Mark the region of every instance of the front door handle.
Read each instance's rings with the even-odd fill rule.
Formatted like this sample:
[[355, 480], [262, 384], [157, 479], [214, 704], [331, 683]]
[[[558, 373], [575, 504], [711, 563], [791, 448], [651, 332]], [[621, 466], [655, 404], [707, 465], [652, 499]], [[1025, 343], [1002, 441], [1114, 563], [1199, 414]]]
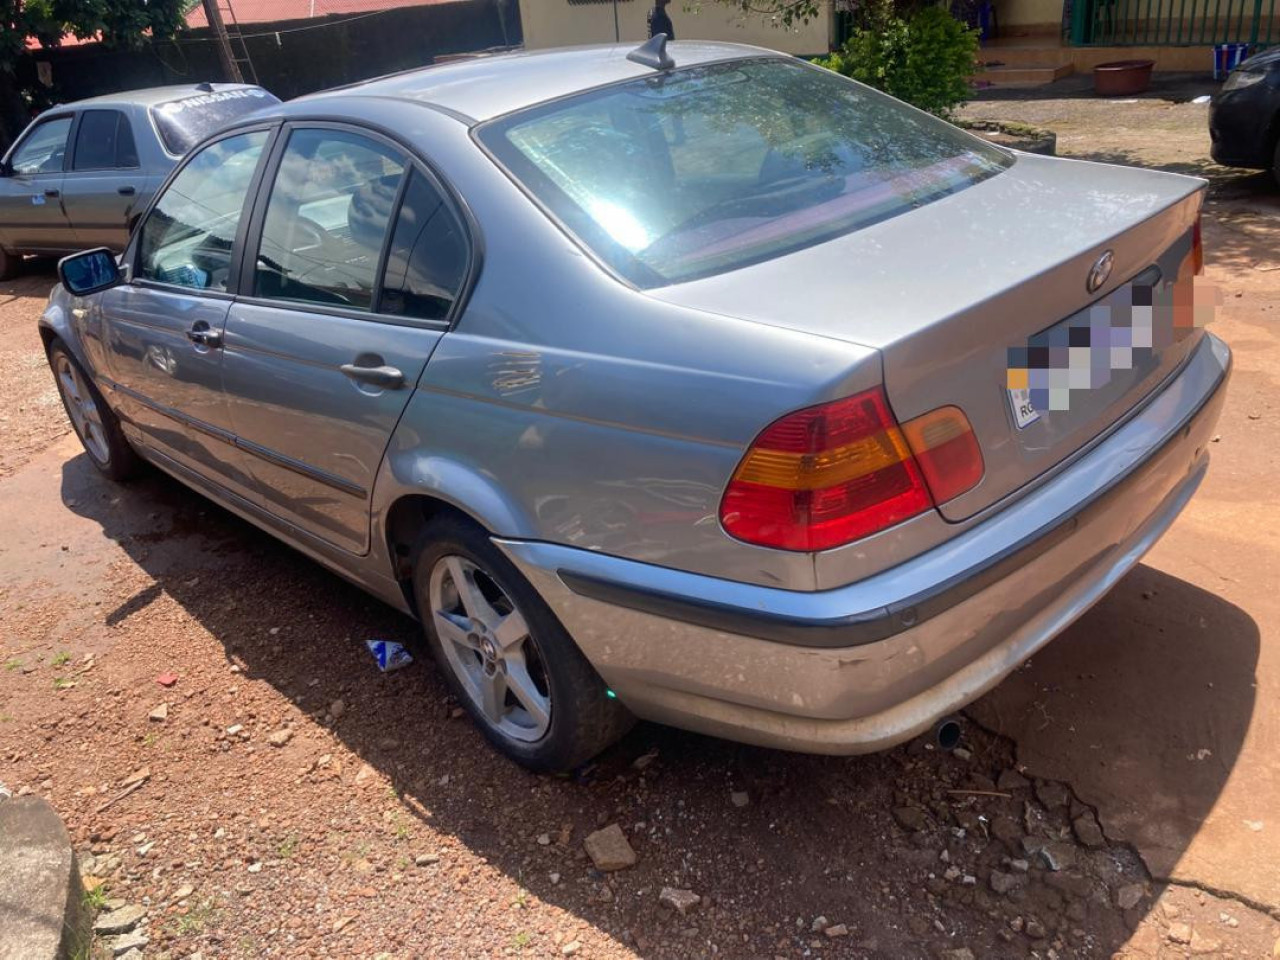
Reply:
[[222, 347], [222, 336], [221, 332], [214, 330], [204, 321], [199, 321], [185, 333], [187, 338], [196, 345], [211, 349]]
[[403, 373], [398, 369], [389, 365], [367, 366], [350, 364], [341, 364], [340, 369], [343, 374], [352, 380], [387, 389], [398, 389], [404, 387], [405, 381]]
[[117, 191], [120, 196], [132, 196], [136, 194], [136, 188], [133, 186], [126, 186], [128, 185], [119, 187]]
[[51, 188], [44, 190], [44, 197], [52, 199], [56, 199], [60, 197], [60, 190]]

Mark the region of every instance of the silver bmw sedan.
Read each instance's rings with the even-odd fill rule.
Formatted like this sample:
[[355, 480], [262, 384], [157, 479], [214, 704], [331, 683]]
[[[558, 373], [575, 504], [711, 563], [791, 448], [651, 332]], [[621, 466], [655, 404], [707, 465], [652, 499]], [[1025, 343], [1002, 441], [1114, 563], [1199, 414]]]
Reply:
[[196, 145], [157, 194], [120, 259], [96, 249], [65, 259], [40, 327], [59, 389], [90, 461], [115, 481], [153, 464], [419, 620], [448, 684], [498, 750], [535, 769], [571, 768], [606, 747], [638, 717], [758, 744], [837, 755], [879, 750], [918, 734], [989, 689], [1097, 601], [1167, 529], [1202, 480], [1231, 362], [1228, 347], [1205, 330], [1199, 222], [1204, 182], [1190, 177], [1009, 152], [838, 75], [760, 48], [659, 39], [638, 49], [611, 46], [511, 55], [414, 71], [269, 107]]

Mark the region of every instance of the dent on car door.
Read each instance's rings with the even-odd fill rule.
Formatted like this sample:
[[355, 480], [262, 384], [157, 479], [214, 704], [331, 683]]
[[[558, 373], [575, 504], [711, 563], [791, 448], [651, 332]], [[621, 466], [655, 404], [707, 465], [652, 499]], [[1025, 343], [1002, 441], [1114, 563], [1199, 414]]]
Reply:
[[195, 153], [163, 192], [141, 226], [136, 243], [136, 266], [130, 281], [100, 296], [107, 336], [109, 373], [120, 409], [153, 449], [174, 461], [238, 492], [244, 487], [236, 470], [234, 439], [221, 391], [222, 333], [231, 299], [240, 224], [263, 162], [272, 131], [260, 129], [224, 137]]
[[68, 114], [42, 119], [28, 128], [7, 156], [0, 179], [0, 235], [6, 248], [19, 252], [59, 249], [75, 245], [61, 202], [63, 170], [74, 115]]
[[370, 494], [384, 450], [421, 372], [447, 324], [467, 267], [468, 245], [460, 220], [433, 179], [396, 147], [373, 136], [329, 127], [293, 129], [281, 157], [267, 202], [251, 232], [241, 294], [227, 318], [223, 384], [246, 470], [256, 481], [260, 505], [278, 517], [338, 547], [358, 554], [368, 548]]
[[118, 109], [94, 109], [81, 111], [73, 136], [70, 166], [63, 179], [62, 196], [63, 206], [80, 247], [106, 246], [115, 251], [122, 250], [129, 239], [128, 224], [146, 184], [130, 119], [126, 112]]

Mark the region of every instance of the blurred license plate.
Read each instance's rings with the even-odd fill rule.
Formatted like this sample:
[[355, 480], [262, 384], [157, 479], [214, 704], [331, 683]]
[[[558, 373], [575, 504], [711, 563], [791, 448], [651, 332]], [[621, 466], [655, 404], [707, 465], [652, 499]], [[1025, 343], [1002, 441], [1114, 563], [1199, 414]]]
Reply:
[[1031, 405], [1030, 390], [1025, 388], [1018, 389], [1010, 388], [1008, 394], [1016, 426], [1020, 430], [1025, 428], [1039, 419], [1040, 413]]

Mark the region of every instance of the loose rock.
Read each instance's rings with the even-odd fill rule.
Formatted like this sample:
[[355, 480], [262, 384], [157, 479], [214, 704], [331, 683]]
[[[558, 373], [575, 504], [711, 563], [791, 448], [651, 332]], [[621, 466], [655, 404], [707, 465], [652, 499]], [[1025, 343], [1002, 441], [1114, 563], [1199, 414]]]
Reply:
[[163, 722], [167, 719], [168, 713], [168, 703], [161, 703], [152, 710], [148, 715], [150, 720], [156, 722]]
[[972, 950], [966, 947], [961, 948], [947, 949], [939, 953], [940, 960], [976, 960]]
[[146, 910], [141, 905], [127, 905], [107, 913], [101, 914], [95, 921], [93, 925], [94, 932], [101, 935], [123, 934], [132, 931], [146, 914]]
[[292, 731], [288, 729], [281, 729], [268, 735], [267, 739], [270, 744], [275, 747], [282, 747], [290, 741], [293, 735]]
[[1123, 910], [1128, 910], [1137, 906], [1145, 895], [1145, 886], [1140, 883], [1130, 883], [1117, 888], [1115, 895], [1115, 900], [1118, 907]]
[[584, 848], [597, 869], [608, 872], [624, 869], [636, 865], [637, 856], [619, 825], [614, 823], [585, 837]]
[[750, 801], [748, 793], [744, 791], [733, 791], [730, 796], [731, 802], [736, 808], [744, 808], [749, 805]]
[[659, 902], [663, 905], [675, 909], [681, 916], [686, 915], [701, 902], [702, 898], [691, 890], [665, 887], [660, 891]]
[[1023, 876], [997, 871], [992, 871], [989, 882], [992, 890], [996, 893], [1003, 895], [1022, 885], [1026, 881]]
[[838, 938], [848, 936], [849, 932], [847, 925], [843, 924], [836, 924], [826, 928], [823, 932], [829, 938]]
[[896, 822], [905, 830], [916, 832], [924, 830], [929, 822], [925, 814], [920, 808], [903, 806], [892, 809], [892, 815]]
[[1074, 833], [1081, 843], [1087, 847], [1096, 848], [1104, 846], [1106, 841], [1103, 832], [1092, 812], [1085, 812], [1075, 819], [1072, 824]]
[[1004, 791], [1010, 791], [1023, 788], [1030, 786], [1030, 781], [1024, 776], [1015, 770], [1011, 769], [1007, 769], [1002, 771], [997, 781], [997, 789]]
[[1171, 924], [1167, 934], [1167, 939], [1173, 943], [1184, 944], [1190, 944], [1193, 936], [1193, 931], [1189, 923], [1183, 922], [1176, 922]]

